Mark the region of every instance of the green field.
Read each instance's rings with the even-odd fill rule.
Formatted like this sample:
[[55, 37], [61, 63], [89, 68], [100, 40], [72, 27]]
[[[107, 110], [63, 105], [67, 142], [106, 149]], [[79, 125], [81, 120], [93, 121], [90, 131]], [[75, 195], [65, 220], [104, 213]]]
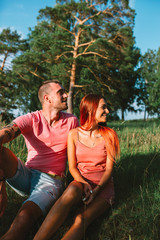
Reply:
[[[84, 238], [86, 240], [160, 240], [160, 154], [159, 150], [160, 146], [160, 120], [156, 119], [157, 120], [140, 121], [142, 120], [134, 121], [114, 122], [107, 124], [116, 130], [120, 139], [121, 155], [120, 160], [117, 161], [114, 171], [114, 176], [116, 196], [116, 203], [110, 212], [94, 222], [89, 228]], [[8, 195], [8, 203], [6, 211], [4, 215], [0, 220], [0, 236], [7, 230], [21, 204], [24, 199], [20, 197], [7, 187]], [[6, 145], [16, 153], [21, 159], [25, 160], [26, 156], [26, 151], [24, 142], [22, 137], [18, 137], [15, 141]], [[72, 220], [73, 214], [71, 215], [53, 238], [55, 240], [59, 240], [68, 227]], [[33, 239], [34, 231], [28, 238], [28, 240]], [[37, 227], [36, 225], [35, 232]]]

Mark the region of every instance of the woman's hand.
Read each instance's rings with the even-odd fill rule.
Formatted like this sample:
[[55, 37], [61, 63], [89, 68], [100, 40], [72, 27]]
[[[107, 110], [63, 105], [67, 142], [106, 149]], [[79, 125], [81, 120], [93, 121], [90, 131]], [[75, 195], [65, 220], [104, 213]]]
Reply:
[[88, 191], [90, 192], [89, 197], [82, 201], [87, 205], [93, 201], [96, 196], [100, 191], [100, 189], [98, 185], [97, 187], [95, 187], [93, 191], [92, 189]]
[[83, 190], [84, 188], [84, 198], [82, 199], [85, 204], [89, 204], [93, 199], [93, 191], [90, 185], [91, 184], [86, 183], [82, 186], [84, 186]]

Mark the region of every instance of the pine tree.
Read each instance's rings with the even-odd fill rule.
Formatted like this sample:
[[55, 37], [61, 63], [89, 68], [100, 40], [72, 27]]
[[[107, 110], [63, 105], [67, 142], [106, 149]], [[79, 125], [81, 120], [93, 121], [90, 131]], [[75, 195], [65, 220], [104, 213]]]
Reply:
[[149, 49], [141, 58], [140, 74], [139, 85], [139, 91], [138, 104], [142, 106], [143, 107], [144, 105], [145, 113], [144, 118], [146, 118], [146, 112], [148, 112], [148, 115], [154, 115], [155, 113], [160, 114], [160, 95], [159, 91], [160, 85], [160, 48], [158, 51]]
[[[30, 48], [22, 55], [15, 60], [14, 71], [18, 72], [20, 77], [25, 81], [37, 86], [43, 81], [54, 77], [58, 77], [69, 92], [69, 112], [73, 112], [73, 94], [75, 103], [85, 93], [89, 91], [95, 91], [104, 93], [108, 92], [108, 96], [115, 94], [119, 80], [117, 73], [119, 70], [121, 60], [127, 53], [125, 52], [128, 44], [129, 35], [124, 34], [124, 29], [129, 28], [133, 29], [134, 21], [134, 11], [128, 7], [128, 1], [117, 0], [113, 1], [75, 1], [58, 1], [54, 8], [49, 7], [39, 10], [38, 23], [31, 32], [29, 38], [29, 42]], [[77, 91], [73, 91], [76, 87]]]
[[13, 57], [14, 57], [25, 49], [27, 45], [26, 41], [21, 39], [21, 36], [16, 32], [18, 31], [11, 31], [8, 27], [7, 29], [3, 29], [1, 33], [0, 34], [0, 65], [1, 63], [0, 72], [0, 95], [1, 99], [0, 106], [0, 113], [2, 117], [2, 120], [6, 120], [10, 117], [12, 117], [12, 110], [16, 108], [16, 95], [15, 90], [16, 88], [12, 74], [12, 61]]

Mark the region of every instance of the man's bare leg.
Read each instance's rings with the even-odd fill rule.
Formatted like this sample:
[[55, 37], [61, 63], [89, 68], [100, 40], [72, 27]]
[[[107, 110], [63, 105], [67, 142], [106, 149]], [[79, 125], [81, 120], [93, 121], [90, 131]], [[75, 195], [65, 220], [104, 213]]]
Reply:
[[0, 174], [3, 174], [3, 177], [8, 178], [10, 178], [14, 176], [17, 170], [18, 164], [18, 160], [17, 158], [12, 151], [7, 148], [3, 147], [2, 148], [0, 152]]
[[28, 201], [21, 207], [16, 217], [10, 227], [8, 231], [0, 240], [23, 240], [27, 237], [29, 232], [30, 232], [34, 225], [42, 215], [42, 212], [40, 208], [34, 203], [30, 201]]
[[[22, 206], [8, 231], [1, 239], [10, 240], [15, 240], [13, 239], [20, 240], [25, 239], [25, 237], [31, 228], [38, 219], [42, 216], [42, 212], [40, 208], [34, 203], [30, 201], [31, 202], [28, 201]], [[4, 147], [2, 147], [2, 149], [0, 153], [0, 174], [3, 174], [3, 177], [8, 178], [10, 178], [14, 176], [17, 170], [18, 164], [18, 160], [17, 158], [12, 151]], [[0, 184], [3, 185], [0, 192], [0, 209], [4, 210], [3, 209], [3, 205], [5, 205], [6, 199], [4, 182], [1, 182]]]
[[[18, 163], [18, 159], [17, 158], [12, 151], [2, 146], [1, 145], [0, 154], [0, 176], [1, 180], [4, 179], [9, 178], [14, 176], [17, 170]], [[0, 217], [2, 216], [5, 210], [7, 202], [6, 186], [5, 181], [0, 181]]]

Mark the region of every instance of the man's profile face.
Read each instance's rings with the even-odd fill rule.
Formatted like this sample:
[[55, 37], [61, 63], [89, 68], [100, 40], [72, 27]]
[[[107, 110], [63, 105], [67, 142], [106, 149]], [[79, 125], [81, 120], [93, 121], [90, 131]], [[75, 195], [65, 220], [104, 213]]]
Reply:
[[64, 88], [59, 84], [55, 83], [51, 83], [50, 86], [51, 90], [49, 94], [49, 95], [51, 99], [52, 105], [53, 103], [53, 108], [60, 110], [66, 110], [68, 107], [67, 100], [68, 96]]

